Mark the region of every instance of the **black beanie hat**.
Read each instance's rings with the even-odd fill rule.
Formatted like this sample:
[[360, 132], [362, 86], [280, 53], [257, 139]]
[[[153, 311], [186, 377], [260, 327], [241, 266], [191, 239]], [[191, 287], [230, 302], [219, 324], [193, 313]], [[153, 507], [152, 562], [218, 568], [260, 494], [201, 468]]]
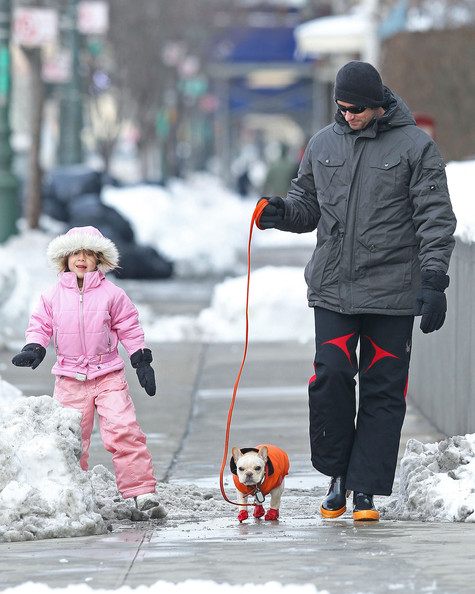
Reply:
[[350, 61], [339, 70], [336, 76], [334, 98], [337, 100], [352, 104], [374, 108], [382, 106], [384, 99], [383, 83], [380, 75], [376, 69], [369, 63], [358, 61]]

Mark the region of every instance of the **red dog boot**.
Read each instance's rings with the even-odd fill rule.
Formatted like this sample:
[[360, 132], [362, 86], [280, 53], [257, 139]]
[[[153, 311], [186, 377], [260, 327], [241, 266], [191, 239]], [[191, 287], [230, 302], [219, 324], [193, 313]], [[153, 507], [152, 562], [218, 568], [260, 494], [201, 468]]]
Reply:
[[241, 510], [238, 515], [238, 519], [241, 524], [244, 520], [248, 519], [248, 511], [246, 510]]
[[278, 519], [279, 515], [279, 510], [273, 509], [271, 507], [265, 516], [265, 520], [274, 520]]
[[254, 513], [253, 514], [255, 518], [259, 518], [263, 516], [264, 516], [265, 511], [262, 505], [256, 505], [254, 509]]

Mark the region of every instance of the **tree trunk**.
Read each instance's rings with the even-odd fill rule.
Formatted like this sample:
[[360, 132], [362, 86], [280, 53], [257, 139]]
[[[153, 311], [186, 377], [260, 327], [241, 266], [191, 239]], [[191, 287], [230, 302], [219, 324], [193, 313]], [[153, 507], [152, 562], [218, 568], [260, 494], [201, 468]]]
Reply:
[[45, 92], [44, 83], [41, 76], [42, 61], [40, 48], [24, 50], [30, 66], [31, 74], [31, 94], [30, 98], [31, 112], [31, 119], [30, 128], [31, 142], [29, 155], [27, 177], [25, 191], [26, 219], [30, 229], [37, 229], [39, 225], [39, 220], [41, 212], [41, 197], [42, 173], [39, 160], [40, 152], [42, 124], [45, 96]]

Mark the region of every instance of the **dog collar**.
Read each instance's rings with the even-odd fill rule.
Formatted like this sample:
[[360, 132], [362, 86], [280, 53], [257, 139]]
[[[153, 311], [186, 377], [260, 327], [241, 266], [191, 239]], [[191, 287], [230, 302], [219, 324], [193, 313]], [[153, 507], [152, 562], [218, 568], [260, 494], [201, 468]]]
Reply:
[[265, 469], [265, 473], [263, 478], [258, 485], [256, 485], [253, 493], [250, 494], [254, 496], [256, 503], [261, 504], [265, 502], [265, 496], [260, 487], [265, 483], [268, 478], [269, 474], [269, 467], [267, 463], [266, 464]]

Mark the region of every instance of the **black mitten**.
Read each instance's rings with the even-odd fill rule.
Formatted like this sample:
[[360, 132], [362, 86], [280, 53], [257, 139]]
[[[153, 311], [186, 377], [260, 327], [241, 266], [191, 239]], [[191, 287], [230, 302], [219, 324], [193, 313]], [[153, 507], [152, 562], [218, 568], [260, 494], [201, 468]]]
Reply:
[[12, 362], [15, 366], [27, 367], [31, 367], [34, 371], [43, 360], [46, 354], [46, 349], [39, 344], [32, 343], [24, 346], [21, 352], [13, 357]]
[[146, 348], [146, 349], [136, 351], [130, 358], [132, 366], [136, 371], [140, 384], [149, 396], [154, 396], [156, 392], [155, 374], [153, 369], [150, 364], [153, 360], [151, 350]]
[[268, 198], [262, 197], [257, 204], [263, 200], [268, 200], [268, 204], [264, 208], [256, 222], [257, 227], [262, 230], [276, 227], [276, 224], [284, 220], [285, 210], [285, 201], [279, 196], [276, 196]]
[[420, 326], [422, 332], [429, 333], [441, 328], [445, 320], [447, 308], [447, 301], [444, 291], [449, 285], [449, 277], [441, 271], [433, 270], [423, 270], [421, 288], [416, 300], [415, 315], [422, 315]]

